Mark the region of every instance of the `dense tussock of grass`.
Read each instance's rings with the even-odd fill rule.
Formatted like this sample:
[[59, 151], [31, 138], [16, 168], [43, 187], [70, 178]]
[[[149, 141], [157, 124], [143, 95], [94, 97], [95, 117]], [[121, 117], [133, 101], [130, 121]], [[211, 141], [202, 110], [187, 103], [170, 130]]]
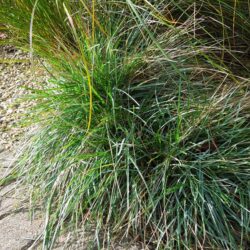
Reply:
[[[46, 207], [46, 226], [44, 234], [44, 248], [52, 248], [57, 237], [65, 227], [69, 229], [90, 224], [95, 226], [97, 243], [99, 230], [104, 234], [103, 244], [118, 235], [132, 236], [154, 249], [201, 249], [205, 248], [244, 249], [249, 239], [249, 179], [250, 155], [249, 80], [246, 76], [247, 69], [237, 75], [232, 66], [238, 64], [247, 48], [249, 22], [244, 18], [249, 16], [247, 1], [201, 1], [197, 4], [192, 1], [129, 1], [44, 1], [12, 0], [1, 2], [0, 20], [8, 30], [11, 42], [45, 59], [46, 68], [51, 74], [51, 79], [32, 90], [31, 98], [38, 102], [28, 118], [31, 124], [39, 123], [36, 133], [30, 136], [12, 174], [13, 178], [18, 178], [31, 186], [33, 201], [42, 200]], [[214, 10], [212, 15], [208, 17], [207, 10]]]

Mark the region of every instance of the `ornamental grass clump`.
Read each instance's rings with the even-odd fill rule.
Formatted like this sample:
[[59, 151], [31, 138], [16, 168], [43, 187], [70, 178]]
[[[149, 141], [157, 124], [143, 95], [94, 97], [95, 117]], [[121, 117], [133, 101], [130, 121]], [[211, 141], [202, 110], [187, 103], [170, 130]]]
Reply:
[[[25, 119], [32, 126], [37, 124], [35, 133], [31, 133], [24, 146], [15, 168], [1, 183], [6, 184], [12, 179], [18, 179], [31, 187], [31, 197], [34, 202], [42, 201], [46, 209], [46, 217], [43, 244], [44, 249], [52, 249], [57, 238], [65, 229], [70, 230], [90, 225], [96, 229], [96, 243], [106, 245], [112, 238], [131, 237], [154, 249], [245, 249], [249, 240], [249, 175], [250, 159], [249, 78], [233, 73], [228, 62], [223, 59], [225, 55], [236, 65], [245, 47], [243, 34], [240, 41], [243, 50], [231, 50], [225, 41], [236, 42], [225, 32], [216, 38], [204, 15], [203, 5], [190, 14], [190, 6], [196, 5], [179, 2], [174, 4], [170, 1], [92, 1], [49, 1], [15, 0], [3, 2], [0, 12], [0, 21], [6, 25], [9, 35], [9, 42], [28, 50], [34, 60], [38, 56], [44, 60], [44, 66], [51, 75], [51, 79], [33, 89], [30, 98], [36, 100], [36, 105]], [[234, 6], [229, 12], [242, 21], [234, 25], [234, 31], [248, 33], [241, 18], [244, 12]], [[217, 23], [226, 30], [231, 30], [224, 22]], [[213, 17], [218, 20], [224, 16], [222, 11]], [[206, 7], [210, 7], [210, 1], [203, 1]], [[216, 1], [222, 7], [226, 4], [222, 1]]]

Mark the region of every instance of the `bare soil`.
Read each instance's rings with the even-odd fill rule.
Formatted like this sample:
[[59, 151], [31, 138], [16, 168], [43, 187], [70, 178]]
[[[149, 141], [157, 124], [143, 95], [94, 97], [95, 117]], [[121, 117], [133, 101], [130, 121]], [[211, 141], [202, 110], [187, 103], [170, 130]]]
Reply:
[[[27, 55], [19, 50], [9, 46], [1, 46], [0, 49], [0, 179], [8, 173], [14, 164], [14, 157], [15, 151], [20, 147], [20, 140], [26, 131], [26, 128], [22, 127], [19, 123], [27, 109], [33, 104], [27, 101], [20, 101], [28, 91], [24, 88], [32, 85], [35, 78], [39, 80], [39, 70], [35, 72], [31, 67]], [[19, 186], [17, 187], [17, 183], [13, 183], [5, 187], [0, 189], [0, 250], [23, 250], [28, 249], [35, 241], [42, 231], [43, 221], [41, 217], [32, 215], [28, 209], [29, 205], [28, 192]]]

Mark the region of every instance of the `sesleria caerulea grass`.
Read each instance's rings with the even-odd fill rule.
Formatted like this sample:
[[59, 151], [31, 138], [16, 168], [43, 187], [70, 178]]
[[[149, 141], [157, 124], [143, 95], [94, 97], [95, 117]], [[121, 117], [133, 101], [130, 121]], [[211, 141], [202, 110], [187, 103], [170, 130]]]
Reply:
[[249, 241], [249, 171], [250, 163], [249, 79], [233, 72], [224, 55], [236, 63], [244, 49], [235, 50], [230, 47], [235, 41], [229, 32], [238, 33], [242, 44], [246, 41], [249, 23], [241, 18], [248, 13], [233, 2], [217, 1], [212, 9], [220, 10], [213, 18], [219, 26], [211, 27], [206, 17], [207, 10], [211, 5], [209, 0], [200, 5], [181, 1], [174, 4], [170, 1], [91, 1], [4, 1], [0, 13], [0, 20], [9, 32], [9, 42], [26, 49], [34, 60], [38, 56], [44, 59], [46, 69], [51, 73], [51, 79], [33, 89], [30, 96], [37, 104], [26, 118], [25, 122], [31, 125], [37, 124], [36, 130], [27, 140], [17, 163], [11, 174], [1, 181], [3, 185], [16, 178], [30, 186], [33, 202], [43, 201], [46, 208], [46, 224], [43, 240], [43, 249], [51, 249], [57, 238], [65, 229], [70, 230], [90, 225], [96, 228], [96, 243], [105, 245], [111, 238], [132, 237], [155, 249], [244, 249]]

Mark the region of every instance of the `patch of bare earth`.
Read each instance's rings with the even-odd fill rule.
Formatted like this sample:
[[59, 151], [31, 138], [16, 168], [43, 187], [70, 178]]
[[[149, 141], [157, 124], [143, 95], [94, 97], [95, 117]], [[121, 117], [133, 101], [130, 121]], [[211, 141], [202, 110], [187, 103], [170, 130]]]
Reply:
[[[27, 129], [19, 124], [25, 111], [32, 105], [32, 102], [22, 102], [20, 101], [28, 91], [24, 88], [33, 85], [34, 79], [39, 79], [41, 71], [33, 71], [37, 66], [31, 69], [30, 63], [26, 54], [9, 46], [1, 46], [0, 49], [0, 179], [5, 176], [9, 172], [13, 165], [15, 151], [20, 147], [20, 140]], [[19, 249], [24, 250], [29, 248], [34, 242], [42, 230], [42, 221], [41, 217], [30, 215], [29, 206], [28, 192], [19, 186], [17, 187], [17, 183], [12, 183], [6, 187], [0, 189], [0, 250], [15, 250]]]

